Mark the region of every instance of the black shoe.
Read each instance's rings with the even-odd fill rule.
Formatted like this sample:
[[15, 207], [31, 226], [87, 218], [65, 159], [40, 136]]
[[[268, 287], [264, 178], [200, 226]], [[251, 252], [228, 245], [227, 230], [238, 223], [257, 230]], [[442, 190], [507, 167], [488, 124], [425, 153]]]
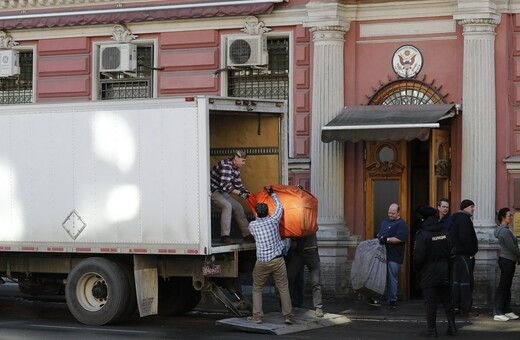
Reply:
[[373, 299], [369, 299], [368, 302], [369, 305], [372, 306], [377, 307], [381, 307], [381, 302], [379, 300]]
[[420, 336], [427, 337], [437, 337], [438, 335], [436, 328], [428, 328], [427, 330], [420, 333]]
[[397, 307], [396, 301], [389, 301], [388, 308], [392, 309], [396, 309]]
[[221, 243], [225, 244], [226, 245], [233, 244], [233, 240], [228, 236], [227, 237], [226, 235], [221, 237]]
[[457, 329], [455, 325], [451, 326], [449, 325], [447, 330], [446, 333], [447, 335], [452, 336], [456, 336], [457, 334]]

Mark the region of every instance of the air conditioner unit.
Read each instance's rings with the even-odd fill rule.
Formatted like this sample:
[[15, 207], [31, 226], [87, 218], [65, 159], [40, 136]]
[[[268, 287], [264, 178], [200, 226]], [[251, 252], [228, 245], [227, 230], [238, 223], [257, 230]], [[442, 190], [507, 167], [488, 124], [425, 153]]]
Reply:
[[19, 58], [19, 52], [12, 50], [0, 50], [0, 77], [7, 77], [21, 74], [20, 73]]
[[100, 72], [129, 72], [136, 71], [137, 67], [137, 46], [134, 44], [127, 43], [123, 44], [118, 44], [102, 45], [100, 48]]
[[231, 36], [227, 38], [227, 66], [235, 67], [246, 66], [267, 66], [268, 62], [267, 37], [263, 36], [258, 36], [240, 35], [238, 36]]

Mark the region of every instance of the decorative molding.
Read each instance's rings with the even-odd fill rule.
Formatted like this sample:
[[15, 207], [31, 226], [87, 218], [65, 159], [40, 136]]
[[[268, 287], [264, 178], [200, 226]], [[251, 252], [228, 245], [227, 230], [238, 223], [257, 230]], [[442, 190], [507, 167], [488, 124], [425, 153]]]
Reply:
[[450, 178], [449, 177], [451, 170], [451, 164], [450, 160], [446, 159], [438, 159], [439, 160], [436, 160], [434, 165], [435, 171], [435, 175], [438, 177]]
[[118, 24], [114, 26], [113, 25], [112, 40], [118, 43], [128, 43], [137, 38], [139, 36], [132, 34], [132, 33], [125, 25], [121, 24]]
[[441, 19], [437, 20], [406, 21], [398, 22], [368, 23], [360, 23], [359, 34], [360, 38], [368, 38], [392, 36], [410, 36], [410, 32], [414, 32], [414, 35], [423, 35], [456, 34], [456, 21], [452, 19]]
[[241, 29], [241, 31], [249, 35], [261, 35], [270, 31], [271, 31], [271, 28], [265, 27], [265, 23], [254, 16], [250, 16], [246, 18], [244, 28]]
[[19, 43], [14, 40], [11, 35], [9, 35], [6, 31], [2, 30], [0, 30], [0, 49], [11, 49], [15, 46], [19, 44]]
[[349, 30], [344, 27], [338, 26], [323, 26], [321, 27], [315, 27], [309, 28], [313, 35], [313, 39], [315, 42], [320, 41], [333, 42], [331, 41], [339, 40], [344, 41], [345, 33]]
[[520, 173], [520, 156], [512, 155], [514, 156], [509, 156], [503, 159], [502, 161], [506, 164], [506, 168], [509, 174], [510, 173]]
[[310, 31], [313, 32], [339, 32], [343, 33], [348, 32], [349, 28], [349, 27], [337, 25], [333, 25], [335, 26], [314, 26], [310, 28]]
[[463, 28], [464, 32], [469, 32], [494, 33], [496, 27], [500, 22], [500, 20], [485, 18], [478, 19], [467, 19], [459, 20], [458, 22]]
[[356, 12], [350, 8], [334, 2], [329, 2], [311, 1], [306, 5], [307, 15], [307, 20], [303, 22], [304, 27], [320, 31], [339, 30], [340, 28], [347, 32], [350, 28], [350, 24], [352, 20], [352, 14]]
[[399, 163], [391, 161], [387, 161], [383, 162], [375, 162], [366, 166], [366, 169], [370, 177], [378, 177], [382, 176], [385, 177], [396, 176], [400, 176], [404, 170], [405, 166]]

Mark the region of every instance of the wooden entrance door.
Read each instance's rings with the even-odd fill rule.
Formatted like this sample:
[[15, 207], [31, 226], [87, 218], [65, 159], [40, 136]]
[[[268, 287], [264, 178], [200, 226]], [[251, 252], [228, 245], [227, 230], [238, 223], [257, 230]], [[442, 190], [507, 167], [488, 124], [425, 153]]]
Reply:
[[[437, 201], [441, 198], [450, 198], [450, 175], [451, 163], [450, 130], [432, 129], [429, 147], [412, 149], [409, 142], [401, 141], [366, 142], [365, 167], [366, 190], [365, 213], [366, 239], [374, 238], [379, 231], [380, 222], [387, 216], [388, 206], [396, 201], [400, 206], [401, 217], [411, 226], [411, 189], [410, 185], [412, 174], [412, 169], [418, 168], [417, 164], [423, 157], [413, 153], [422, 152], [428, 152], [428, 174], [421, 178], [420, 182], [413, 185], [424, 185], [423, 189], [415, 191], [428, 190], [428, 195], [423, 197], [428, 199], [431, 206], [436, 207]], [[405, 259], [400, 271], [399, 294], [401, 298], [406, 299], [410, 298], [410, 256], [412, 247], [410, 237], [406, 246]], [[414, 204], [426, 204], [422, 200]]]
[[432, 129], [431, 133], [430, 160], [429, 164], [430, 168], [430, 187], [429, 191], [430, 197], [430, 205], [436, 207], [439, 199], [444, 198], [450, 198], [450, 181], [451, 161], [450, 130]]
[[[382, 142], [366, 142], [365, 168], [366, 188], [365, 214], [366, 218], [366, 239], [374, 238], [379, 231], [380, 225], [383, 219], [387, 217], [388, 208], [391, 203], [398, 203], [400, 206], [400, 216], [405, 219], [409, 214], [408, 166], [407, 162], [408, 156], [406, 141], [386, 141]], [[405, 253], [405, 259], [400, 271], [399, 288], [398, 292], [404, 300], [409, 298], [409, 284], [407, 279], [409, 270], [409, 242], [407, 242], [407, 249]]]

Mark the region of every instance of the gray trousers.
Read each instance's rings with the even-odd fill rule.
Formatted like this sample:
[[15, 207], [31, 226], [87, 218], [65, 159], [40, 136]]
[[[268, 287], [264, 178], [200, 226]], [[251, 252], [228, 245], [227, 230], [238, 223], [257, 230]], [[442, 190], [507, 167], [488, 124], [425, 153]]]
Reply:
[[299, 271], [306, 265], [309, 270], [309, 275], [312, 286], [312, 290], [313, 304], [314, 308], [322, 308], [322, 286], [320, 280], [320, 259], [318, 249], [302, 252], [294, 251], [294, 253], [288, 264], [288, 274], [289, 286], [292, 300], [295, 295], [294, 281]]
[[224, 192], [214, 191], [211, 196], [212, 203], [217, 207], [221, 209], [221, 236], [229, 236], [231, 229], [231, 220], [233, 215], [241, 231], [243, 237], [250, 235], [249, 228], [248, 229], [249, 223], [245, 214], [244, 209], [240, 203], [233, 198], [227, 193]]

